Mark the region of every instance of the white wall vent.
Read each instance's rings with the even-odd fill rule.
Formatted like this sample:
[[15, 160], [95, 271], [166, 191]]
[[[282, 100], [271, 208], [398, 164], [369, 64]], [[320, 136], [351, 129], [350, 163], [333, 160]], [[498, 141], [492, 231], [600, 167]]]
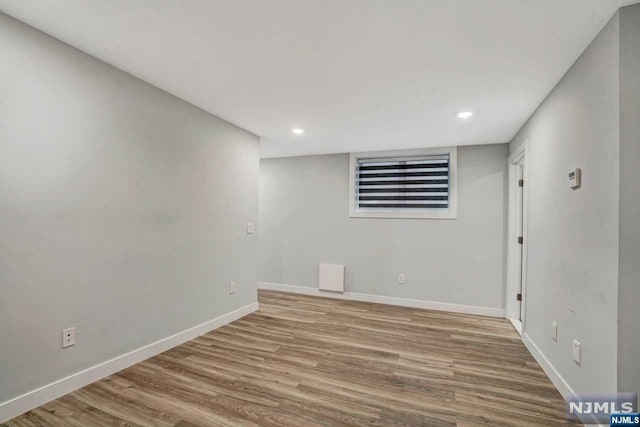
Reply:
[[324, 290], [338, 292], [344, 292], [344, 265], [330, 264], [319, 264], [319, 289]]

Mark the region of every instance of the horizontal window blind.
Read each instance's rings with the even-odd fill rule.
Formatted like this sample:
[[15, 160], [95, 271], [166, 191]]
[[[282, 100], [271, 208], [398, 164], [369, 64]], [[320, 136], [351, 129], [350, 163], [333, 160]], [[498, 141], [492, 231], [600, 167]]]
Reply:
[[368, 159], [358, 159], [356, 175], [356, 186], [357, 208], [362, 209], [379, 209], [383, 210], [404, 209], [446, 209], [449, 205], [449, 154], [445, 155], [396, 158]]

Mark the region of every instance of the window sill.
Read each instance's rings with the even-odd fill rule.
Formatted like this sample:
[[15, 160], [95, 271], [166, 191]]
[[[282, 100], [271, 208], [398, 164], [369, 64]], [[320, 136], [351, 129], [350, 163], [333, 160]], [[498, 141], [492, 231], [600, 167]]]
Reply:
[[349, 213], [349, 217], [354, 218], [384, 218], [407, 219], [423, 219], [446, 220], [453, 220], [457, 219], [457, 213], [451, 209], [442, 212], [424, 211], [419, 212], [403, 211], [364, 211], [353, 208]]

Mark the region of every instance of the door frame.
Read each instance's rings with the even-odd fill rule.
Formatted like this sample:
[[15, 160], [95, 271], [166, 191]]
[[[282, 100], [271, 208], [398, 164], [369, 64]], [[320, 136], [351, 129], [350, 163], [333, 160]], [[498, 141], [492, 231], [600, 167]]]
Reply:
[[[529, 184], [528, 173], [528, 157], [527, 152], [528, 140], [525, 140], [508, 158], [508, 219], [507, 242], [507, 277], [505, 301], [506, 315], [520, 335], [524, 333], [526, 326], [526, 293], [527, 271], [528, 223], [528, 188]], [[518, 173], [517, 168], [520, 163], [524, 164], [523, 176], [524, 184], [522, 198], [522, 235], [523, 239], [522, 250], [522, 256], [521, 277], [518, 277], [518, 271], [517, 264], [519, 260], [518, 253], [519, 245], [517, 241], [519, 234], [517, 227], [517, 209]], [[522, 296], [520, 317], [518, 311], [517, 296], [520, 279], [522, 283]]]

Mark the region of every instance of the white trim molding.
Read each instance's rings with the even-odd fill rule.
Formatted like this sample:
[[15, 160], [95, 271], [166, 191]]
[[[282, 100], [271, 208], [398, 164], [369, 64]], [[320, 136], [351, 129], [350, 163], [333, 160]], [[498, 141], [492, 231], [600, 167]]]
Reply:
[[[526, 315], [526, 294], [528, 247], [528, 189], [529, 185], [528, 170], [528, 139], [522, 142], [518, 147], [507, 159], [509, 176], [508, 183], [509, 191], [508, 195], [507, 252], [507, 279], [505, 299], [506, 303], [506, 316], [521, 335], [525, 331]], [[517, 226], [518, 222], [516, 214], [517, 193], [518, 189], [517, 182], [517, 166], [522, 163], [524, 184], [522, 196], [522, 234], [523, 240], [521, 256], [519, 255], [520, 245], [516, 242], [520, 234]], [[522, 292], [521, 308], [516, 301], [516, 295]], [[520, 268], [516, 267], [517, 263], [522, 263]]]
[[522, 323], [520, 320], [507, 317], [510, 322], [519, 335], [522, 335]]
[[185, 330], [83, 370], [4, 402], [0, 404], [0, 424], [28, 411], [122, 370], [206, 333], [216, 329], [258, 310], [259, 306], [256, 302], [243, 307]]
[[337, 292], [323, 291], [317, 288], [298, 286], [268, 282], [258, 282], [258, 289], [295, 293], [316, 296], [348, 300], [367, 302], [384, 304], [407, 307], [461, 313], [503, 318], [505, 317], [505, 310], [501, 308], [497, 308], [450, 303], [395, 297], [379, 295], [350, 292], [345, 292], [341, 293]]

